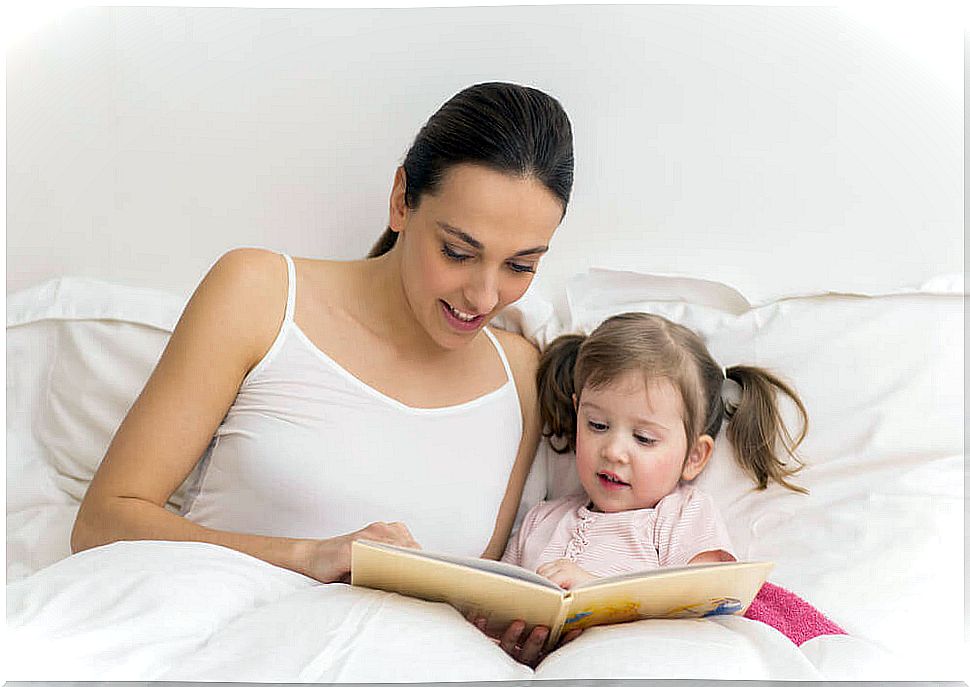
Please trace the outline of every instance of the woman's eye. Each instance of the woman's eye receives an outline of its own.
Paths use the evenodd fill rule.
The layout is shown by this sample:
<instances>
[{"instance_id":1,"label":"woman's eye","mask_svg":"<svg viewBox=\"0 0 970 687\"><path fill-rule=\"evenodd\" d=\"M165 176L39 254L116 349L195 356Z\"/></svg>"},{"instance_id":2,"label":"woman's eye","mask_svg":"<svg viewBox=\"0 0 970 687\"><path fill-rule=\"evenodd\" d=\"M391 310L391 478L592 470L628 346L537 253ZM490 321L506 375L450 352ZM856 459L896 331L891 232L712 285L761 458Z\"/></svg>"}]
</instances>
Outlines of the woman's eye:
<instances>
[{"instance_id":1,"label":"woman's eye","mask_svg":"<svg viewBox=\"0 0 970 687\"><path fill-rule=\"evenodd\" d=\"M608 428L606 424L593 421L588 421L588 425L591 430L599 432L604 431Z\"/></svg>"},{"instance_id":2,"label":"woman's eye","mask_svg":"<svg viewBox=\"0 0 970 687\"><path fill-rule=\"evenodd\" d=\"M535 266L530 264L526 264L520 263L509 262L508 265L511 270L517 273L535 273Z\"/></svg>"},{"instance_id":3,"label":"woman's eye","mask_svg":"<svg viewBox=\"0 0 970 687\"><path fill-rule=\"evenodd\" d=\"M471 255L465 254L455 251L452 247L447 244L443 244L441 253L449 259L458 262L462 262L472 257Z\"/></svg>"},{"instance_id":4,"label":"woman's eye","mask_svg":"<svg viewBox=\"0 0 970 687\"><path fill-rule=\"evenodd\" d=\"M647 446L651 446L657 443L657 440L651 437L640 435L634 435L637 442Z\"/></svg>"}]
</instances>

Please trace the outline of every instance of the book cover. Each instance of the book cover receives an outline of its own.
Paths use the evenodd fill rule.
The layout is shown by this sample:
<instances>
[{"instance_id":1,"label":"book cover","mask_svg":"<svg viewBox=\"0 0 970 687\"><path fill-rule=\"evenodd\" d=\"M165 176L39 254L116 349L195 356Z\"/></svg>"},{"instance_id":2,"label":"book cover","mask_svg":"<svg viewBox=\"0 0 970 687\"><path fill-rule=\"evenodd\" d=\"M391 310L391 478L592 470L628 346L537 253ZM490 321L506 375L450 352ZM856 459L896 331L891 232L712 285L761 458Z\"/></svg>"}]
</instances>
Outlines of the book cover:
<instances>
[{"instance_id":1,"label":"book cover","mask_svg":"<svg viewBox=\"0 0 970 687\"><path fill-rule=\"evenodd\" d=\"M714 563L674 568L664 568L593 580L567 591L532 571L497 561L437 553L374 542L357 540L352 545L351 584L402 594L426 600L448 603L465 615L470 613L487 618L490 630L501 631L514 619L525 620L527 633L537 624L551 628L546 648L554 647L562 633L572 629L651 618L693 618L745 612L773 567L771 562L746 562Z\"/></svg>"}]
</instances>

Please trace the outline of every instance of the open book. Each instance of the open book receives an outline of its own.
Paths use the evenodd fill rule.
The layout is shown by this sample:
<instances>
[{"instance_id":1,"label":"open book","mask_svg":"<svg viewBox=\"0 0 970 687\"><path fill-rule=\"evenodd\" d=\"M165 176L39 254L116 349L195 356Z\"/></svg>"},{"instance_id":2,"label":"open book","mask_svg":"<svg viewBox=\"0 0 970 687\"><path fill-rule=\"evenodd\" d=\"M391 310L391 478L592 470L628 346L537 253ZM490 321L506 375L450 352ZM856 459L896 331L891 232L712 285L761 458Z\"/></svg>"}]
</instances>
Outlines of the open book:
<instances>
[{"instance_id":1,"label":"open book","mask_svg":"<svg viewBox=\"0 0 970 687\"><path fill-rule=\"evenodd\" d=\"M490 629L501 631L514 619L525 620L527 634L536 624L550 627L547 648L554 647L563 632L573 629L650 618L692 618L745 612L774 566L769 562L724 562L653 570L594 580L567 590L529 570L497 561L436 553L375 542L358 540L352 543L351 584L398 593L427 600L446 602L463 613L487 618Z\"/></svg>"}]
</instances>

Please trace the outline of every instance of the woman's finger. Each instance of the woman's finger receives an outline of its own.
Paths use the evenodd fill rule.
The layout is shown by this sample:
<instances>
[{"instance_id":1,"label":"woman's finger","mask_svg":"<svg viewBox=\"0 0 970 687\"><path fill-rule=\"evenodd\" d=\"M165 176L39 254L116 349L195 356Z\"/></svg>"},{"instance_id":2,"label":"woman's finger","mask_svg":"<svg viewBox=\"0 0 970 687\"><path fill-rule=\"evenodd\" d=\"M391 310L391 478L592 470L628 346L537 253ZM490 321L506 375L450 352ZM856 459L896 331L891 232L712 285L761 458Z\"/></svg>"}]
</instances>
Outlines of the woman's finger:
<instances>
[{"instance_id":1,"label":"woman's finger","mask_svg":"<svg viewBox=\"0 0 970 687\"><path fill-rule=\"evenodd\" d=\"M543 647L548 636L548 629L541 626L534 628L523 643L518 659L522 663L534 668L541 659Z\"/></svg>"},{"instance_id":2,"label":"woman's finger","mask_svg":"<svg viewBox=\"0 0 970 687\"><path fill-rule=\"evenodd\" d=\"M508 625L500 640L500 648L517 661L521 648L517 645L525 628L525 622L520 620L516 620Z\"/></svg>"},{"instance_id":3,"label":"woman's finger","mask_svg":"<svg viewBox=\"0 0 970 687\"><path fill-rule=\"evenodd\" d=\"M566 633L562 638L559 643L560 646L569 642L573 640L579 636L584 631L581 629L574 629Z\"/></svg>"},{"instance_id":4,"label":"woman's finger","mask_svg":"<svg viewBox=\"0 0 970 687\"><path fill-rule=\"evenodd\" d=\"M421 549L420 545L415 540L407 527L403 522L396 521L388 523L378 523L386 530L385 541L397 545L412 548Z\"/></svg>"},{"instance_id":5,"label":"woman's finger","mask_svg":"<svg viewBox=\"0 0 970 687\"><path fill-rule=\"evenodd\" d=\"M404 545L408 547L413 548L420 549L421 547L413 537L409 530L402 523L401 527L403 530L403 537Z\"/></svg>"}]
</instances>

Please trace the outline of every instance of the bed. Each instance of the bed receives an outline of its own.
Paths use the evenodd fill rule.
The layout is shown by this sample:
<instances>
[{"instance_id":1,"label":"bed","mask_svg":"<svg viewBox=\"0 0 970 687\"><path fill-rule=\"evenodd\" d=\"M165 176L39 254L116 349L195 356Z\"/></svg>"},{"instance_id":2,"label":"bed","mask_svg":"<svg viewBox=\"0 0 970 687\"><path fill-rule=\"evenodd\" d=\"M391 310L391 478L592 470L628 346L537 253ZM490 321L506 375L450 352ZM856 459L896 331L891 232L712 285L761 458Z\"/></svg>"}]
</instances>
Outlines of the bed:
<instances>
[{"instance_id":1,"label":"bed","mask_svg":"<svg viewBox=\"0 0 970 687\"><path fill-rule=\"evenodd\" d=\"M9 46L7 79L6 680L437 682L607 678L790 680L966 680L964 541L963 33L959 21L920 7L661 5L562 5L364 9L86 7L58 16ZM389 182L412 137L433 110L460 88L487 79L535 84L560 99L574 124L577 178L568 211L529 293L497 322L543 346L559 333L588 331L610 314L630 310L656 312L698 330L720 362L769 366L798 387L811 417L799 480L811 494L751 490L722 439L700 482L714 495L741 558L775 561L769 581L798 595L844 630L796 644L768 624L734 616L685 621L647 621L590 630L532 670L515 663L447 606L309 580L219 546L126 541L70 556L69 533L79 502L121 418L149 375L192 289L220 253L239 245L258 245L300 256L346 259L363 256L385 225ZM522 506L577 488L569 457L539 450ZM168 504L178 510L193 475Z\"/></svg>"},{"instance_id":2,"label":"bed","mask_svg":"<svg viewBox=\"0 0 970 687\"><path fill-rule=\"evenodd\" d=\"M185 303L169 292L74 277L57 278L13 294L7 300L7 678L14 680L144 680L420 682L578 678L691 678L799 680L964 679L963 650L963 298L958 280L938 279L922 288L878 295L820 293L753 304L727 284L700 279L600 269L576 275L566 286L564 313L531 292L497 322L542 346L561 332L587 332L611 313L636 310L658 313L700 331L715 357L727 365L743 361L768 366L796 384L810 412L811 427L801 452L807 465L799 477L808 497L775 487L757 493L735 466L728 443L721 440L699 484L715 495L741 558L776 562L770 581L799 595L847 632L824 634L797 645L771 626L741 617L639 622L590 630L533 669L514 663L450 607L343 585L324 585L225 548L196 543L122 542L69 556L69 532L79 501L120 419L143 385ZM569 457L540 450L526 489L523 509L539 498L569 493L578 486ZM169 507L177 510L184 488L174 494Z\"/></svg>"}]
</instances>

